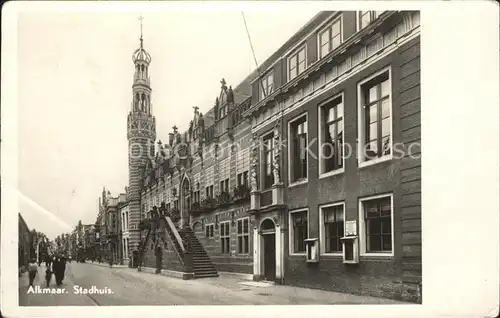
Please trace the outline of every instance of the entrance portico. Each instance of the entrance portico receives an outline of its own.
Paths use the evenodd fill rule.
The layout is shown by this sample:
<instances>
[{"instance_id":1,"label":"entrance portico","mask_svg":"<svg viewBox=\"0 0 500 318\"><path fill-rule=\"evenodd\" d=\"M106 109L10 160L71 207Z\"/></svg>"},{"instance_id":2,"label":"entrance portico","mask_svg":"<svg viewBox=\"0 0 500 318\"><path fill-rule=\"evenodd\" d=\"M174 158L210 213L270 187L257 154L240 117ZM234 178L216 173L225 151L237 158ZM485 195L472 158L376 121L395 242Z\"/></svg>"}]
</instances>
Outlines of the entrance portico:
<instances>
[{"instance_id":1,"label":"entrance portico","mask_svg":"<svg viewBox=\"0 0 500 318\"><path fill-rule=\"evenodd\" d=\"M268 216L269 217L264 217L260 220L256 219L253 235L254 244L253 245L254 249L253 253L254 257L253 279L271 281L278 283L283 283L284 275L284 230L277 220L277 218L273 218Z\"/></svg>"}]
</instances>

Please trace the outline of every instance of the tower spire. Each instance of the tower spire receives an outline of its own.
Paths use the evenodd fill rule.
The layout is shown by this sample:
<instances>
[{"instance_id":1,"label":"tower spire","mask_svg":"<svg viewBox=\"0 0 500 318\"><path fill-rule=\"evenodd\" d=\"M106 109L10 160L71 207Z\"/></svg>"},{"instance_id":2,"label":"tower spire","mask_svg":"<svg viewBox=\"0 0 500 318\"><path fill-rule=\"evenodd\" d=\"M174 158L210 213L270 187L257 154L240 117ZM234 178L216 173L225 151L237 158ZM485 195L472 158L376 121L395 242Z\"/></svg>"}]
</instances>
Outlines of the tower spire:
<instances>
[{"instance_id":1,"label":"tower spire","mask_svg":"<svg viewBox=\"0 0 500 318\"><path fill-rule=\"evenodd\" d=\"M138 19L140 22L140 47L143 48L143 22L142 22L144 18L141 13L141 17L140 15Z\"/></svg>"}]
</instances>

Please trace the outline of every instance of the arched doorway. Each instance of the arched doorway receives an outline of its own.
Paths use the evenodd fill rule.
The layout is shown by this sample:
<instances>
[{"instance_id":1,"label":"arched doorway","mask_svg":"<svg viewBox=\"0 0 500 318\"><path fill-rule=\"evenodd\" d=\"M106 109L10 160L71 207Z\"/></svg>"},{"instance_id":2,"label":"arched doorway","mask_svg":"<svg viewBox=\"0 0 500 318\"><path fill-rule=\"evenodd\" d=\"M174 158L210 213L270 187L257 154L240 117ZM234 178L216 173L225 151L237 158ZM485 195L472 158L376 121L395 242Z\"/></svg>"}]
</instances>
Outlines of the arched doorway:
<instances>
[{"instance_id":1,"label":"arched doorway","mask_svg":"<svg viewBox=\"0 0 500 318\"><path fill-rule=\"evenodd\" d=\"M262 253L263 261L262 259L263 270L262 272L264 280L270 281L274 281L276 278L276 227L274 222L270 219L266 219L262 221L260 226L260 230L262 237Z\"/></svg>"},{"instance_id":2,"label":"arched doorway","mask_svg":"<svg viewBox=\"0 0 500 318\"><path fill-rule=\"evenodd\" d=\"M190 198L191 192L189 178L188 180L187 175L183 180L181 190L181 227L182 227L189 224L189 211L191 202Z\"/></svg>"}]
</instances>

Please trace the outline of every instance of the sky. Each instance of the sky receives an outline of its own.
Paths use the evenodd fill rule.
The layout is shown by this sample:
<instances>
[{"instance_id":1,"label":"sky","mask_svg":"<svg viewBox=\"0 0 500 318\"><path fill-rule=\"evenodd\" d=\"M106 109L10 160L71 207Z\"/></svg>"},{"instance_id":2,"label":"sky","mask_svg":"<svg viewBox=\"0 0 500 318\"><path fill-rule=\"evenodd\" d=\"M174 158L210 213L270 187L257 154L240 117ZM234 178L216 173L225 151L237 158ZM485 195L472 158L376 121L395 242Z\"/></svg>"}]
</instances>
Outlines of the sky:
<instances>
[{"instance_id":1,"label":"sky","mask_svg":"<svg viewBox=\"0 0 500 318\"><path fill-rule=\"evenodd\" d=\"M19 208L29 227L43 232L50 238L70 231L80 219L85 224L94 224L98 210L98 199L104 185L115 196L123 191L128 182L126 123L132 99L133 53L139 46L140 26L139 16L143 16L144 48L153 56L150 68L153 110L157 125L157 138L166 142L174 124L184 132L193 116L193 106L199 106L202 114L211 108L220 90L220 82L223 77L229 85L236 86L256 68L241 13L238 9L230 11L215 11L113 12L22 12L18 18L18 76ZM262 63L317 13L317 9L272 9L244 12L258 63Z\"/></svg>"}]
</instances>

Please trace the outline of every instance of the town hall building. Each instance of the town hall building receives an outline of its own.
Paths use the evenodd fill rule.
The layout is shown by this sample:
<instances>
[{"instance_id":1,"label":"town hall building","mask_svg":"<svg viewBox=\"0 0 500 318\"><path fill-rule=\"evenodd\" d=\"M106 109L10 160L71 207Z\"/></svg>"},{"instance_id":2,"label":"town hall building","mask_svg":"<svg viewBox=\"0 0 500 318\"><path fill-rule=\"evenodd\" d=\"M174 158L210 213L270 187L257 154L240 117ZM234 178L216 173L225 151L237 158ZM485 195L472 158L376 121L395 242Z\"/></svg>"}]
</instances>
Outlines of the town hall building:
<instances>
[{"instance_id":1,"label":"town hall building","mask_svg":"<svg viewBox=\"0 0 500 318\"><path fill-rule=\"evenodd\" d=\"M419 11L321 11L238 85L230 85L223 78L213 106L207 110L194 106L188 130L181 132L174 126L167 142L156 140L156 120L153 114L149 70L152 58L145 49L141 34L140 47L134 54L133 101L127 120L129 147L129 182L127 193L127 249L134 266L187 279L218 276L225 271L246 274L256 280L271 281L275 283L421 302L422 285L421 236L420 90L420 18Z\"/></svg>"}]
</instances>

